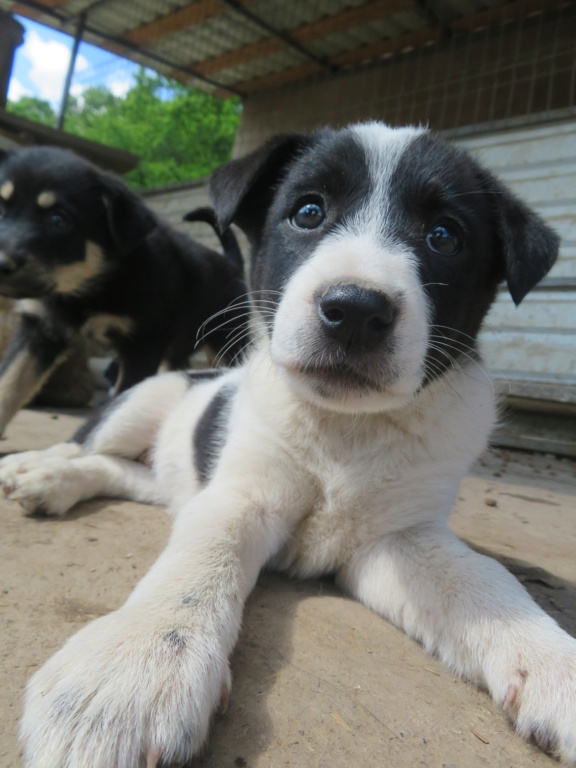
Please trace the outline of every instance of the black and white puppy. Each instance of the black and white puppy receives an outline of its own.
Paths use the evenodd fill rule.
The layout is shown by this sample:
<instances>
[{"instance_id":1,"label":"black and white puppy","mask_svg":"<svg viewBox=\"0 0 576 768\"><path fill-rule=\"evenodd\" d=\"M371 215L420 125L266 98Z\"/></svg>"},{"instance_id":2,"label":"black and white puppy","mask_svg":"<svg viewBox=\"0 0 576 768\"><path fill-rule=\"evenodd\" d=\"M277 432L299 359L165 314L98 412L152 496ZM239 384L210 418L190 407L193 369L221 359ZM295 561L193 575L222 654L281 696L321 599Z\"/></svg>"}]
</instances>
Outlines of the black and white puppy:
<instances>
[{"instance_id":1,"label":"black and white puppy","mask_svg":"<svg viewBox=\"0 0 576 768\"><path fill-rule=\"evenodd\" d=\"M245 294L241 254L231 230L222 234L225 256L207 248L160 221L122 181L63 149L36 147L0 154L0 295L23 300L19 304L20 324L0 368L0 434L18 409L31 399L58 364L67 356L75 336L84 331L111 345L118 358L120 373L116 384L119 392L156 373L162 362L170 369L185 368L203 322ZM230 312L217 323L218 327L207 339L216 354L243 329L245 317L239 312ZM201 209L190 217L211 222L209 210ZM228 362L239 349L233 340L226 358Z\"/></svg>"},{"instance_id":2,"label":"black and white puppy","mask_svg":"<svg viewBox=\"0 0 576 768\"><path fill-rule=\"evenodd\" d=\"M536 605L521 585L497 562L471 550L448 530L447 521L462 477L485 446L496 416L492 387L478 373L477 332L503 278L517 304L547 272L557 256L558 239L542 221L467 155L420 128L394 129L375 123L275 139L254 153L216 171L210 185L222 228L236 221L252 240L253 318L255 348L244 366L212 380L193 382L182 374L158 376L125 393L79 441L2 461L0 477L7 494L28 508L63 514L76 501L101 494L168 503L177 517L168 547L122 608L85 626L30 680L21 731L27 767L48 768L65 765L130 768L189 760L205 742L212 713L231 689L228 661L238 636L244 602L264 565L305 577L333 573L343 589L407 632L464 678L483 684L525 737L533 736L567 761L576 762L576 642ZM145 450L151 450L152 469L136 462Z\"/></svg>"}]
</instances>

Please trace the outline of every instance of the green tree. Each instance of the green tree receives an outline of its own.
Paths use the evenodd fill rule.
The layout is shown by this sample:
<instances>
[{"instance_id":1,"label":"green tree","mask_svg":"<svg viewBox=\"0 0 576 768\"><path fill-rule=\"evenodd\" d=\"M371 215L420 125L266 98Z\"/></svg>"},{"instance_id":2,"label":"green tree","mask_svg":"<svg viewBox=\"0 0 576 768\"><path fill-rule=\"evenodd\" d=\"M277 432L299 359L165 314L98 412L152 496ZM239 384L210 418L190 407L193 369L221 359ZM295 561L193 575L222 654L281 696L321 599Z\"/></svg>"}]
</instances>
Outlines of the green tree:
<instances>
[{"instance_id":1,"label":"green tree","mask_svg":"<svg viewBox=\"0 0 576 768\"><path fill-rule=\"evenodd\" d=\"M56 116L49 102L33 96L23 96L16 102L9 102L7 106L8 111L14 114L54 128L56 121Z\"/></svg>"},{"instance_id":2,"label":"green tree","mask_svg":"<svg viewBox=\"0 0 576 768\"><path fill-rule=\"evenodd\" d=\"M229 159L240 118L241 108L238 100L221 100L158 75L151 75L142 68L136 77L136 83L124 97L117 97L102 87L89 88L78 99L71 98L64 129L78 135L132 152L140 157L140 165L125 178L136 187L149 187L208 175L216 166Z\"/></svg>"},{"instance_id":3,"label":"green tree","mask_svg":"<svg viewBox=\"0 0 576 768\"><path fill-rule=\"evenodd\" d=\"M148 187L206 176L217 166L229 159L241 114L241 105L238 99L224 100L185 86L162 76L150 73L142 68L137 74L134 86L122 97L115 96L103 86L90 87L79 97L70 96L64 127L66 131L88 139L131 152L140 157L140 165L126 176L126 180L135 187ZM55 125L55 115L49 103L32 97L24 97L9 106L10 111L48 125Z\"/></svg>"}]
</instances>

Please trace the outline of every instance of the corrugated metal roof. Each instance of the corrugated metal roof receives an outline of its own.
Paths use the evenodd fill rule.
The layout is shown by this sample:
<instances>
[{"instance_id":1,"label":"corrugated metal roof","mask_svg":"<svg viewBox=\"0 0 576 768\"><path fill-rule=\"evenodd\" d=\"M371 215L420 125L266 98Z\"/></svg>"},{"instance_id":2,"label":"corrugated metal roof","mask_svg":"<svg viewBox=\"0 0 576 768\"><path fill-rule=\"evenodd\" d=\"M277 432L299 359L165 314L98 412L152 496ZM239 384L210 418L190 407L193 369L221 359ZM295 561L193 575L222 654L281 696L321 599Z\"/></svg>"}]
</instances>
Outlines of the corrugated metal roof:
<instances>
[{"instance_id":1,"label":"corrugated metal roof","mask_svg":"<svg viewBox=\"0 0 576 768\"><path fill-rule=\"evenodd\" d=\"M29 17L74 35L81 14L85 14L85 40L190 84L223 95L242 94L273 88L318 74L354 70L420 47L441 43L451 36L556 10L562 5L572 5L574 0L414 0L193 0L23 0L0 0L0 8Z\"/></svg>"}]
</instances>

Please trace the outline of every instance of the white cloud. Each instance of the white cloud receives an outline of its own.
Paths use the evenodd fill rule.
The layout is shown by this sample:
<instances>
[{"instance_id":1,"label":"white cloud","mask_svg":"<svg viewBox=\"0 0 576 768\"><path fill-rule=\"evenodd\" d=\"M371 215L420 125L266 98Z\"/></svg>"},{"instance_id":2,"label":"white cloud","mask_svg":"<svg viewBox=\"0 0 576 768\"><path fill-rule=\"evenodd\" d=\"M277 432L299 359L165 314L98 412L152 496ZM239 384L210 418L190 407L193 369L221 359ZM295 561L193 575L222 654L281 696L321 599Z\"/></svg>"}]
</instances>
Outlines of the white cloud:
<instances>
[{"instance_id":1,"label":"white cloud","mask_svg":"<svg viewBox=\"0 0 576 768\"><path fill-rule=\"evenodd\" d=\"M31 91L23 86L16 78L12 77L11 79L7 96L9 101L15 102L19 100L22 96L30 96L32 95Z\"/></svg>"},{"instance_id":2,"label":"white cloud","mask_svg":"<svg viewBox=\"0 0 576 768\"><path fill-rule=\"evenodd\" d=\"M70 58L70 50L65 44L55 41L45 41L34 31L30 31L26 36L25 43L20 53L31 61L32 67L29 73L30 80L37 86L40 97L49 101L56 106L61 100L64 81ZM76 60L75 71L81 71L88 68L89 64L84 56L78 55Z\"/></svg>"},{"instance_id":3,"label":"white cloud","mask_svg":"<svg viewBox=\"0 0 576 768\"><path fill-rule=\"evenodd\" d=\"M125 77L114 77L108 78L106 85L109 91L116 97L123 98L129 90L133 87L134 83L132 76L130 75Z\"/></svg>"},{"instance_id":4,"label":"white cloud","mask_svg":"<svg viewBox=\"0 0 576 768\"><path fill-rule=\"evenodd\" d=\"M76 83L71 85L70 94L76 97L81 97L88 86L82 84Z\"/></svg>"}]
</instances>

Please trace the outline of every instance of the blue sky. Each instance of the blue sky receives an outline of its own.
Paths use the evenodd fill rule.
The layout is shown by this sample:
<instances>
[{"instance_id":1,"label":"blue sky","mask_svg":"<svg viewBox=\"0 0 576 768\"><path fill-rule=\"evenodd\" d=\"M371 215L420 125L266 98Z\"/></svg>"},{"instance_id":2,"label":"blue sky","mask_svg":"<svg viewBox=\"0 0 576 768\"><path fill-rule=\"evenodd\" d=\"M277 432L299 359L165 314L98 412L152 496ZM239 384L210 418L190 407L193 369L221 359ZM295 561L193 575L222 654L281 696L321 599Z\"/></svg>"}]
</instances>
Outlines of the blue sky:
<instances>
[{"instance_id":1,"label":"blue sky","mask_svg":"<svg viewBox=\"0 0 576 768\"><path fill-rule=\"evenodd\" d=\"M16 50L8 96L9 100L16 101L23 95L31 95L48 100L56 110L61 100L65 77L73 42L72 37L22 17L15 16L25 28L25 42ZM80 44L71 90L73 94L80 95L85 88L94 85L104 85L115 94L121 96L133 85L133 76L139 65L85 43Z\"/></svg>"}]
</instances>

